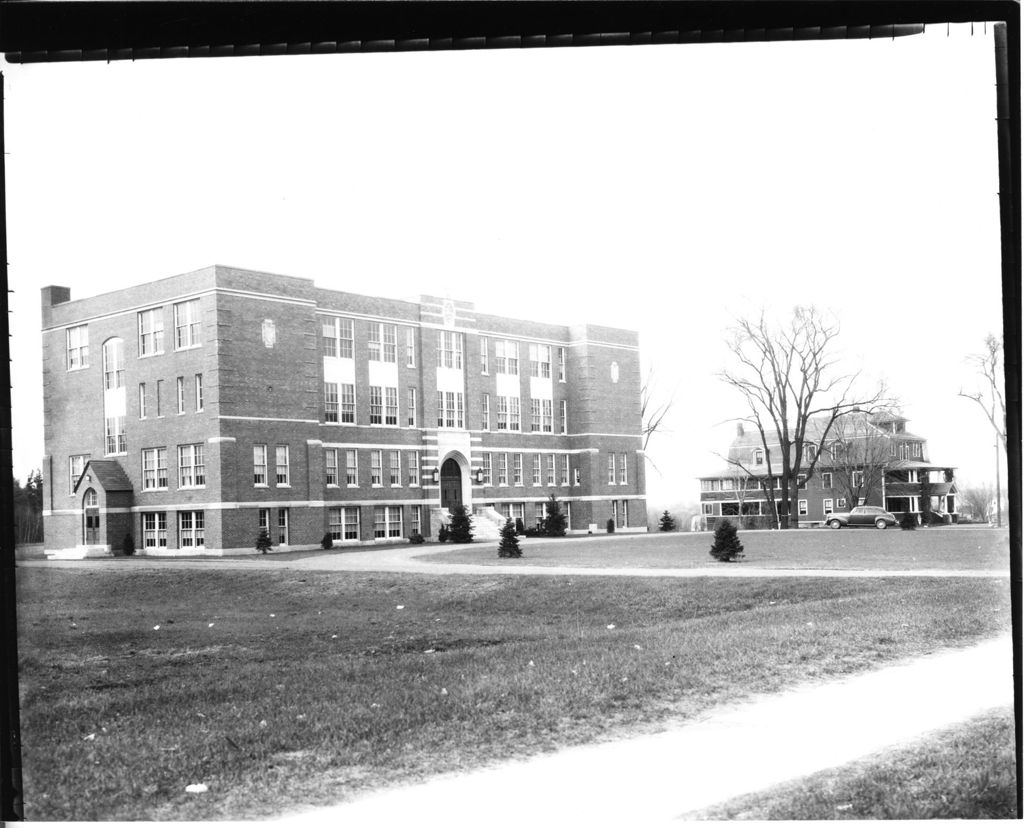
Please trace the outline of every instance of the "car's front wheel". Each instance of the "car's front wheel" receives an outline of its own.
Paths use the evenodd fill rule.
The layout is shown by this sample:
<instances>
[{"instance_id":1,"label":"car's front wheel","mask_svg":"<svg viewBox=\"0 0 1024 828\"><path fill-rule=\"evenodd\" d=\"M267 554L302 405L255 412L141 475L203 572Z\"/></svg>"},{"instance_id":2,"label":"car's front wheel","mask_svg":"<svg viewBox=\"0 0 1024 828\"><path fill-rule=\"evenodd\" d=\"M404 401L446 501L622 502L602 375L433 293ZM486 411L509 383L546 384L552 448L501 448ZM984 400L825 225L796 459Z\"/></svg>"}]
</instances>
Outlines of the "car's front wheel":
<instances>
[{"instance_id":1,"label":"car's front wheel","mask_svg":"<svg viewBox=\"0 0 1024 828\"><path fill-rule=\"evenodd\" d=\"M842 524L838 519L830 521L828 525L832 529L837 529L841 528Z\"/></svg>"},{"instance_id":2,"label":"car's front wheel","mask_svg":"<svg viewBox=\"0 0 1024 828\"><path fill-rule=\"evenodd\" d=\"M887 522L883 519L878 519L875 523L876 528L883 530L887 528Z\"/></svg>"}]
</instances>

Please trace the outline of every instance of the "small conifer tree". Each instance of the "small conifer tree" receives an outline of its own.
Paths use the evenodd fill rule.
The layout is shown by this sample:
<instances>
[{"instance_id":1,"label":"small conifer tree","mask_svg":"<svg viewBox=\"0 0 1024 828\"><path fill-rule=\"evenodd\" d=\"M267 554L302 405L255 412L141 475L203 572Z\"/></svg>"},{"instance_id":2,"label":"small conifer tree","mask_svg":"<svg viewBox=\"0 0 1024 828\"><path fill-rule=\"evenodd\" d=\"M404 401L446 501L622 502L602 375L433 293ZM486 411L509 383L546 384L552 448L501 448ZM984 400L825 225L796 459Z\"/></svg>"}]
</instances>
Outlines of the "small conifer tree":
<instances>
[{"instance_id":1,"label":"small conifer tree","mask_svg":"<svg viewBox=\"0 0 1024 828\"><path fill-rule=\"evenodd\" d=\"M261 528L258 535L256 543L256 550L266 555L272 546L271 539L266 528Z\"/></svg>"},{"instance_id":2,"label":"small conifer tree","mask_svg":"<svg viewBox=\"0 0 1024 828\"><path fill-rule=\"evenodd\" d=\"M516 528L511 518L508 518L501 531L501 537L498 549L498 556L501 558L522 558L522 553L516 535Z\"/></svg>"},{"instance_id":3,"label":"small conifer tree","mask_svg":"<svg viewBox=\"0 0 1024 828\"><path fill-rule=\"evenodd\" d=\"M122 551L125 556L133 556L137 552L132 534L128 533L123 540L122 545Z\"/></svg>"},{"instance_id":4,"label":"small conifer tree","mask_svg":"<svg viewBox=\"0 0 1024 828\"><path fill-rule=\"evenodd\" d=\"M713 544L709 554L716 559L723 562L734 562L744 556L743 549L743 544L739 541L736 528L729 520L724 519L717 524L715 530Z\"/></svg>"},{"instance_id":5,"label":"small conifer tree","mask_svg":"<svg viewBox=\"0 0 1024 828\"><path fill-rule=\"evenodd\" d=\"M333 538L330 532L326 532L323 536L321 542L321 547L325 550L329 550L333 548Z\"/></svg>"},{"instance_id":6,"label":"small conifer tree","mask_svg":"<svg viewBox=\"0 0 1024 828\"><path fill-rule=\"evenodd\" d=\"M676 522L670 513L665 509L659 521L659 531L666 532L671 532L676 530Z\"/></svg>"},{"instance_id":7,"label":"small conifer tree","mask_svg":"<svg viewBox=\"0 0 1024 828\"><path fill-rule=\"evenodd\" d=\"M566 535L566 516L561 510L560 504L558 503L554 494L551 494L545 505L546 514L542 528L544 534L551 537L561 537Z\"/></svg>"},{"instance_id":8,"label":"small conifer tree","mask_svg":"<svg viewBox=\"0 0 1024 828\"><path fill-rule=\"evenodd\" d=\"M471 543L473 540L473 536L470 519L469 515L465 506L461 504L450 508L451 519L449 527L449 537L452 542L457 543Z\"/></svg>"},{"instance_id":9,"label":"small conifer tree","mask_svg":"<svg viewBox=\"0 0 1024 828\"><path fill-rule=\"evenodd\" d=\"M899 525L902 530L916 530L917 524L916 516L908 509L902 515Z\"/></svg>"}]
</instances>

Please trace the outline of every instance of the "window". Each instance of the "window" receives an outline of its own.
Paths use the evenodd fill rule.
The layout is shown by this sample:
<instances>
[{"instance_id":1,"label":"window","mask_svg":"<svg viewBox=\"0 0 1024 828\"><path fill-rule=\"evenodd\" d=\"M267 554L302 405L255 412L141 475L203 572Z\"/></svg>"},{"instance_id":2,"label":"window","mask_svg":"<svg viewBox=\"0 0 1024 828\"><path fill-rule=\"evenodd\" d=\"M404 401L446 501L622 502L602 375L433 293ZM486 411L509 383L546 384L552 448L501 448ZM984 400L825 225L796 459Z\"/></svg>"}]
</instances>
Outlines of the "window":
<instances>
[{"instance_id":1,"label":"window","mask_svg":"<svg viewBox=\"0 0 1024 828\"><path fill-rule=\"evenodd\" d=\"M509 410L509 431L520 431L520 401L519 397L510 397L508 406Z\"/></svg>"},{"instance_id":2,"label":"window","mask_svg":"<svg viewBox=\"0 0 1024 828\"><path fill-rule=\"evenodd\" d=\"M495 347L495 353L496 373L501 374L518 375L519 343L514 341L500 340L496 340Z\"/></svg>"},{"instance_id":3,"label":"window","mask_svg":"<svg viewBox=\"0 0 1024 828\"><path fill-rule=\"evenodd\" d=\"M581 485L581 473L579 467L574 470L574 485L578 486Z\"/></svg>"},{"instance_id":4,"label":"window","mask_svg":"<svg viewBox=\"0 0 1024 828\"><path fill-rule=\"evenodd\" d=\"M146 387L145 383L140 383L139 388L139 419L146 419Z\"/></svg>"},{"instance_id":5,"label":"window","mask_svg":"<svg viewBox=\"0 0 1024 828\"><path fill-rule=\"evenodd\" d=\"M88 325L83 325L67 328L66 333L67 370L76 370L88 367Z\"/></svg>"},{"instance_id":6,"label":"window","mask_svg":"<svg viewBox=\"0 0 1024 828\"><path fill-rule=\"evenodd\" d=\"M755 449L753 453L753 461L755 465L763 465L765 461L764 458L764 453L763 449Z\"/></svg>"},{"instance_id":7,"label":"window","mask_svg":"<svg viewBox=\"0 0 1024 828\"><path fill-rule=\"evenodd\" d=\"M823 489L830 489L833 487L832 478L832 472L824 472L821 474L822 484Z\"/></svg>"},{"instance_id":8,"label":"window","mask_svg":"<svg viewBox=\"0 0 1024 828\"><path fill-rule=\"evenodd\" d=\"M347 318L333 317L325 317L322 322L321 350L324 356L352 359L354 350L354 340L353 321Z\"/></svg>"},{"instance_id":9,"label":"window","mask_svg":"<svg viewBox=\"0 0 1024 828\"><path fill-rule=\"evenodd\" d=\"M812 445L804 445L804 461L809 464L814 461L817 454L816 446Z\"/></svg>"},{"instance_id":10,"label":"window","mask_svg":"<svg viewBox=\"0 0 1024 828\"><path fill-rule=\"evenodd\" d=\"M343 536L343 528L342 507L330 507L328 510L328 531L333 541L340 541Z\"/></svg>"},{"instance_id":11,"label":"window","mask_svg":"<svg viewBox=\"0 0 1024 828\"><path fill-rule=\"evenodd\" d=\"M329 511L329 530L333 540L359 540L359 507L331 507Z\"/></svg>"},{"instance_id":12,"label":"window","mask_svg":"<svg viewBox=\"0 0 1024 828\"><path fill-rule=\"evenodd\" d=\"M558 357L558 378L560 382L566 382L566 351L564 347L560 347L557 349Z\"/></svg>"},{"instance_id":13,"label":"window","mask_svg":"<svg viewBox=\"0 0 1024 828\"><path fill-rule=\"evenodd\" d=\"M402 528L402 514L401 506L374 506L374 538L399 538L403 537Z\"/></svg>"},{"instance_id":14,"label":"window","mask_svg":"<svg viewBox=\"0 0 1024 828\"><path fill-rule=\"evenodd\" d=\"M898 456L900 460L905 460L909 459L909 447L907 443L900 443L898 447Z\"/></svg>"},{"instance_id":15,"label":"window","mask_svg":"<svg viewBox=\"0 0 1024 828\"><path fill-rule=\"evenodd\" d=\"M289 544L289 509L281 507L278 511L278 520L277 525L278 529L277 538L278 544L286 546Z\"/></svg>"},{"instance_id":16,"label":"window","mask_svg":"<svg viewBox=\"0 0 1024 828\"><path fill-rule=\"evenodd\" d=\"M798 502L798 516L806 516L808 513L808 501L804 499L800 499Z\"/></svg>"},{"instance_id":17,"label":"window","mask_svg":"<svg viewBox=\"0 0 1024 828\"><path fill-rule=\"evenodd\" d=\"M618 507L619 503L616 499L611 502L612 508L612 518L614 526L619 526L619 511Z\"/></svg>"},{"instance_id":18,"label":"window","mask_svg":"<svg viewBox=\"0 0 1024 828\"><path fill-rule=\"evenodd\" d=\"M358 540L360 536L360 509L357 507L344 507L343 513L344 519L344 540Z\"/></svg>"},{"instance_id":19,"label":"window","mask_svg":"<svg viewBox=\"0 0 1024 828\"><path fill-rule=\"evenodd\" d=\"M148 356L163 353L163 336L164 332L163 319L163 307L139 312L138 317L139 349L139 357Z\"/></svg>"},{"instance_id":20,"label":"window","mask_svg":"<svg viewBox=\"0 0 1024 828\"><path fill-rule=\"evenodd\" d=\"M412 517L412 524L411 533L422 534L422 507L419 505L414 505L411 507Z\"/></svg>"},{"instance_id":21,"label":"window","mask_svg":"<svg viewBox=\"0 0 1024 828\"><path fill-rule=\"evenodd\" d=\"M627 462L626 464L627 455L624 453L620 454L619 475L619 485L626 485L628 481L627 476Z\"/></svg>"},{"instance_id":22,"label":"window","mask_svg":"<svg viewBox=\"0 0 1024 828\"><path fill-rule=\"evenodd\" d=\"M383 486L383 450L371 450L371 486Z\"/></svg>"},{"instance_id":23,"label":"window","mask_svg":"<svg viewBox=\"0 0 1024 828\"><path fill-rule=\"evenodd\" d=\"M413 369L416 365L415 337L416 333L415 328L406 327L406 341L405 345L406 355L406 366Z\"/></svg>"},{"instance_id":24,"label":"window","mask_svg":"<svg viewBox=\"0 0 1024 828\"><path fill-rule=\"evenodd\" d=\"M608 454L608 485L616 485L616 462L615 453Z\"/></svg>"},{"instance_id":25,"label":"window","mask_svg":"<svg viewBox=\"0 0 1024 828\"><path fill-rule=\"evenodd\" d=\"M438 428L464 428L464 396L462 392L438 391Z\"/></svg>"},{"instance_id":26,"label":"window","mask_svg":"<svg viewBox=\"0 0 1024 828\"><path fill-rule=\"evenodd\" d=\"M622 504L622 518L621 527L624 528L628 527L628 510L629 502L623 499Z\"/></svg>"},{"instance_id":27,"label":"window","mask_svg":"<svg viewBox=\"0 0 1024 828\"><path fill-rule=\"evenodd\" d=\"M798 489L803 490L807 489L807 479L805 475L798 475Z\"/></svg>"},{"instance_id":28,"label":"window","mask_svg":"<svg viewBox=\"0 0 1024 828\"><path fill-rule=\"evenodd\" d=\"M531 398L531 432L539 432L541 429L541 400L539 399Z\"/></svg>"},{"instance_id":29,"label":"window","mask_svg":"<svg viewBox=\"0 0 1024 828\"><path fill-rule=\"evenodd\" d=\"M531 343L529 346L530 370L531 377L550 378L551 374L551 349L549 345L544 345Z\"/></svg>"},{"instance_id":30,"label":"window","mask_svg":"<svg viewBox=\"0 0 1024 828\"><path fill-rule=\"evenodd\" d=\"M384 424L387 425L397 426L398 422L398 391L397 387L385 387L385 415Z\"/></svg>"},{"instance_id":31,"label":"window","mask_svg":"<svg viewBox=\"0 0 1024 828\"><path fill-rule=\"evenodd\" d=\"M549 486L553 486L556 484L555 455L551 454L546 455L546 484Z\"/></svg>"},{"instance_id":32,"label":"window","mask_svg":"<svg viewBox=\"0 0 1024 828\"><path fill-rule=\"evenodd\" d=\"M567 425L567 400L560 400L560 433L564 434L568 434Z\"/></svg>"},{"instance_id":33,"label":"window","mask_svg":"<svg viewBox=\"0 0 1024 828\"><path fill-rule=\"evenodd\" d=\"M389 462L389 482L392 487L401 487L400 451L394 450L388 450Z\"/></svg>"},{"instance_id":34,"label":"window","mask_svg":"<svg viewBox=\"0 0 1024 828\"><path fill-rule=\"evenodd\" d=\"M512 482L514 486L523 486L523 468L523 456L519 453L513 454L513 477Z\"/></svg>"},{"instance_id":35,"label":"window","mask_svg":"<svg viewBox=\"0 0 1024 828\"><path fill-rule=\"evenodd\" d=\"M104 343L102 349L102 356L104 380L104 388L108 390L123 387L125 370L123 340L119 338L111 338Z\"/></svg>"},{"instance_id":36,"label":"window","mask_svg":"<svg viewBox=\"0 0 1024 828\"><path fill-rule=\"evenodd\" d=\"M490 431L490 395L487 393L483 393L482 397L481 420L481 425L483 431Z\"/></svg>"},{"instance_id":37,"label":"window","mask_svg":"<svg viewBox=\"0 0 1024 828\"><path fill-rule=\"evenodd\" d=\"M263 444L257 444L253 446L253 477L255 486L267 486L268 482L267 473L268 473L267 462L267 445Z\"/></svg>"},{"instance_id":38,"label":"window","mask_svg":"<svg viewBox=\"0 0 1024 828\"><path fill-rule=\"evenodd\" d=\"M278 445L276 448L276 486L290 486L289 460L289 447L286 445Z\"/></svg>"},{"instance_id":39,"label":"window","mask_svg":"<svg viewBox=\"0 0 1024 828\"><path fill-rule=\"evenodd\" d=\"M203 378L202 374L195 374L195 397L196 411L198 412L203 411L204 407Z\"/></svg>"},{"instance_id":40,"label":"window","mask_svg":"<svg viewBox=\"0 0 1024 828\"><path fill-rule=\"evenodd\" d=\"M407 426L411 428L416 427L417 421L417 390L414 386L407 389Z\"/></svg>"},{"instance_id":41,"label":"window","mask_svg":"<svg viewBox=\"0 0 1024 828\"><path fill-rule=\"evenodd\" d=\"M143 490L168 489L167 451L165 447L160 448L144 449L142 454Z\"/></svg>"},{"instance_id":42,"label":"window","mask_svg":"<svg viewBox=\"0 0 1024 828\"><path fill-rule=\"evenodd\" d=\"M463 339L461 333L449 331L438 331L437 360L437 367L441 367L462 370L463 364Z\"/></svg>"},{"instance_id":43,"label":"window","mask_svg":"<svg viewBox=\"0 0 1024 828\"><path fill-rule=\"evenodd\" d=\"M842 497L837 499L837 508L842 509L846 509L846 499Z\"/></svg>"},{"instance_id":44,"label":"window","mask_svg":"<svg viewBox=\"0 0 1024 828\"><path fill-rule=\"evenodd\" d=\"M338 486L338 453L337 449L325 449L325 484L328 486Z\"/></svg>"},{"instance_id":45,"label":"window","mask_svg":"<svg viewBox=\"0 0 1024 828\"><path fill-rule=\"evenodd\" d=\"M920 458L922 455L922 444L917 442L911 444L912 457L916 458Z\"/></svg>"},{"instance_id":46,"label":"window","mask_svg":"<svg viewBox=\"0 0 1024 828\"><path fill-rule=\"evenodd\" d=\"M481 368L481 374L489 374L488 355L488 348L489 342L487 337L480 337L480 344Z\"/></svg>"},{"instance_id":47,"label":"window","mask_svg":"<svg viewBox=\"0 0 1024 828\"><path fill-rule=\"evenodd\" d=\"M508 486L508 480L507 454L501 453L498 456L498 486Z\"/></svg>"},{"instance_id":48,"label":"window","mask_svg":"<svg viewBox=\"0 0 1024 828\"><path fill-rule=\"evenodd\" d=\"M205 469L203 447L202 443L178 446L179 488L195 488L205 486Z\"/></svg>"},{"instance_id":49,"label":"window","mask_svg":"<svg viewBox=\"0 0 1024 828\"><path fill-rule=\"evenodd\" d=\"M326 423L337 423L339 419L339 407L338 384L333 382L324 382L324 409L325 413L324 418Z\"/></svg>"},{"instance_id":50,"label":"window","mask_svg":"<svg viewBox=\"0 0 1024 828\"><path fill-rule=\"evenodd\" d=\"M853 488L858 489L864 485L864 475L863 471L853 471L851 475L851 484Z\"/></svg>"},{"instance_id":51,"label":"window","mask_svg":"<svg viewBox=\"0 0 1024 828\"><path fill-rule=\"evenodd\" d=\"M178 512L178 524L179 544L180 548L199 548L205 546L204 521L204 511Z\"/></svg>"},{"instance_id":52,"label":"window","mask_svg":"<svg viewBox=\"0 0 1024 828\"><path fill-rule=\"evenodd\" d=\"M162 412L163 380L157 380L156 385L156 415L158 418L163 416Z\"/></svg>"},{"instance_id":53,"label":"window","mask_svg":"<svg viewBox=\"0 0 1024 828\"><path fill-rule=\"evenodd\" d=\"M127 444L125 428L125 417L121 416L105 417L105 451L106 455L123 454L127 452Z\"/></svg>"},{"instance_id":54,"label":"window","mask_svg":"<svg viewBox=\"0 0 1024 828\"><path fill-rule=\"evenodd\" d=\"M195 347L201 345L200 332L200 310L198 298L184 302L175 304L174 309L175 341L175 349L181 349Z\"/></svg>"},{"instance_id":55,"label":"window","mask_svg":"<svg viewBox=\"0 0 1024 828\"><path fill-rule=\"evenodd\" d=\"M508 430L508 397L498 396L497 399L497 423L496 421L497 430Z\"/></svg>"},{"instance_id":56,"label":"window","mask_svg":"<svg viewBox=\"0 0 1024 828\"><path fill-rule=\"evenodd\" d=\"M918 483L920 482L918 470L914 469L907 471L907 482L912 483Z\"/></svg>"},{"instance_id":57,"label":"window","mask_svg":"<svg viewBox=\"0 0 1024 828\"><path fill-rule=\"evenodd\" d=\"M552 401L548 399L541 400L542 406L542 416L543 420L542 431L545 433L552 433Z\"/></svg>"},{"instance_id":58,"label":"window","mask_svg":"<svg viewBox=\"0 0 1024 828\"><path fill-rule=\"evenodd\" d=\"M569 484L570 466L570 459L568 454L562 455L562 464L560 485L566 486Z\"/></svg>"},{"instance_id":59,"label":"window","mask_svg":"<svg viewBox=\"0 0 1024 828\"><path fill-rule=\"evenodd\" d=\"M408 451L406 464L407 466L407 485L412 486L420 486L420 453L417 451Z\"/></svg>"},{"instance_id":60,"label":"window","mask_svg":"<svg viewBox=\"0 0 1024 828\"><path fill-rule=\"evenodd\" d=\"M486 452L483 456L483 484L488 486L492 485L492 455Z\"/></svg>"},{"instance_id":61,"label":"window","mask_svg":"<svg viewBox=\"0 0 1024 828\"><path fill-rule=\"evenodd\" d=\"M346 485L350 487L358 487L358 457L356 449L345 449L346 469Z\"/></svg>"},{"instance_id":62,"label":"window","mask_svg":"<svg viewBox=\"0 0 1024 828\"><path fill-rule=\"evenodd\" d=\"M185 413L184 378L179 376L176 380L177 413L180 415Z\"/></svg>"},{"instance_id":63,"label":"window","mask_svg":"<svg viewBox=\"0 0 1024 828\"><path fill-rule=\"evenodd\" d=\"M538 454L533 455L532 466L532 484L539 487L542 483L541 474L541 456Z\"/></svg>"},{"instance_id":64,"label":"window","mask_svg":"<svg viewBox=\"0 0 1024 828\"><path fill-rule=\"evenodd\" d=\"M397 334L395 325L383 323L369 323L368 345L369 353L368 358L372 361L381 361L387 363L397 363L397 351L396 344Z\"/></svg>"},{"instance_id":65,"label":"window","mask_svg":"<svg viewBox=\"0 0 1024 828\"><path fill-rule=\"evenodd\" d=\"M823 500L823 514L827 515L833 512L833 499L827 498Z\"/></svg>"},{"instance_id":66,"label":"window","mask_svg":"<svg viewBox=\"0 0 1024 828\"><path fill-rule=\"evenodd\" d=\"M340 421L343 423L354 424L356 421L355 406L355 388L354 384L340 384Z\"/></svg>"},{"instance_id":67,"label":"window","mask_svg":"<svg viewBox=\"0 0 1024 828\"><path fill-rule=\"evenodd\" d=\"M163 549L167 547L167 525L165 512L158 513L143 513L142 517L143 531L143 545L145 549Z\"/></svg>"},{"instance_id":68,"label":"window","mask_svg":"<svg viewBox=\"0 0 1024 828\"><path fill-rule=\"evenodd\" d=\"M73 494L76 486L90 457L87 453L83 455L73 455L69 457L69 474L70 484L69 493Z\"/></svg>"},{"instance_id":69,"label":"window","mask_svg":"<svg viewBox=\"0 0 1024 828\"><path fill-rule=\"evenodd\" d=\"M379 425L383 424L383 395L381 386L369 386L370 408L370 425Z\"/></svg>"},{"instance_id":70,"label":"window","mask_svg":"<svg viewBox=\"0 0 1024 828\"><path fill-rule=\"evenodd\" d=\"M537 502L535 505L535 520L538 526L542 526L546 517L545 502Z\"/></svg>"},{"instance_id":71,"label":"window","mask_svg":"<svg viewBox=\"0 0 1024 828\"><path fill-rule=\"evenodd\" d=\"M714 503L702 503L702 515L714 515Z\"/></svg>"},{"instance_id":72,"label":"window","mask_svg":"<svg viewBox=\"0 0 1024 828\"><path fill-rule=\"evenodd\" d=\"M269 539L270 535L270 509L266 508L260 508L258 511L258 531L266 531Z\"/></svg>"}]
</instances>

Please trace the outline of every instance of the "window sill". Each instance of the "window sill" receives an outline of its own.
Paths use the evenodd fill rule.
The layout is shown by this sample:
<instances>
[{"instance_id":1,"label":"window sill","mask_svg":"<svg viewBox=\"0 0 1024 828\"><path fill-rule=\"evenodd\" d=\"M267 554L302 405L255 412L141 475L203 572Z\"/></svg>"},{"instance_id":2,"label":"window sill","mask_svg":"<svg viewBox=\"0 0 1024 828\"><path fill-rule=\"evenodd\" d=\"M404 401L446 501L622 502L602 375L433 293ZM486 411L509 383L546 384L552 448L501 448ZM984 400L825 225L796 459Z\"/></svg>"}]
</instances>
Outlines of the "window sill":
<instances>
[{"instance_id":1,"label":"window sill","mask_svg":"<svg viewBox=\"0 0 1024 828\"><path fill-rule=\"evenodd\" d=\"M177 346L174 348L175 352L193 350L198 349L202 347L202 343L195 344L183 346Z\"/></svg>"},{"instance_id":2,"label":"window sill","mask_svg":"<svg viewBox=\"0 0 1024 828\"><path fill-rule=\"evenodd\" d=\"M142 491L143 493L160 492L165 492L169 491L169 487L166 486L162 487L155 487L149 488L143 487Z\"/></svg>"},{"instance_id":3,"label":"window sill","mask_svg":"<svg viewBox=\"0 0 1024 828\"><path fill-rule=\"evenodd\" d=\"M254 483L254 488L261 489L268 489L269 485L265 483Z\"/></svg>"},{"instance_id":4,"label":"window sill","mask_svg":"<svg viewBox=\"0 0 1024 828\"><path fill-rule=\"evenodd\" d=\"M277 483L276 485L275 483L275 488L291 488L291 485L287 483Z\"/></svg>"}]
</instances>

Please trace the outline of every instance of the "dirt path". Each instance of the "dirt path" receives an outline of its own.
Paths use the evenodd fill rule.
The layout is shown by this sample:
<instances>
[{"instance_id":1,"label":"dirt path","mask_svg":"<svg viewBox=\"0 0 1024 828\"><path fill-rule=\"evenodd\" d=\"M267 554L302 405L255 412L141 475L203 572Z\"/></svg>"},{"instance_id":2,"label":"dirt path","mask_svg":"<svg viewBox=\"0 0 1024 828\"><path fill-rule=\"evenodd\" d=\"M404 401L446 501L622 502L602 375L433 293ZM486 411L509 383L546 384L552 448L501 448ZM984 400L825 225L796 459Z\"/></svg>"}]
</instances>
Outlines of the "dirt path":
<instances>
[{"instance_id":1,"label":"dirt path","mask_svg":"<svg viewBox=\"0 0 1024 828\"><path fill-rule=\"evenodd\" d=\"M528 760L369 795L348 804L313 811L279 820L277 824L305 828L316 825L374 826L387 825L645 825L679 818L683 814L838 765L914 739L987 710L1012 705L1011 643L1008 637L959 650L947 650L865 674L752 699L743 704L715 709L697 720L656 734L573 748Z\"/></svg>"}]
</instances>

